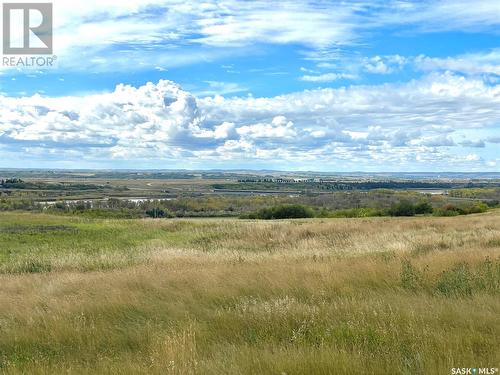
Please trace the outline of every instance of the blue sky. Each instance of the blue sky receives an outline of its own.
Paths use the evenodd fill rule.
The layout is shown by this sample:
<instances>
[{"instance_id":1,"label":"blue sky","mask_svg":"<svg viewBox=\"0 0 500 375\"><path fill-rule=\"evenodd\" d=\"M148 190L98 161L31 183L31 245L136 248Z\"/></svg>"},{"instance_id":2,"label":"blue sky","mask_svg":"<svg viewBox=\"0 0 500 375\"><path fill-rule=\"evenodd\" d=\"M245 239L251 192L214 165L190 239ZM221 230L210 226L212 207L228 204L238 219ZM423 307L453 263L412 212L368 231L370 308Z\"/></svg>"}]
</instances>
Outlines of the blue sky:
<instances>
[{"instance_id":1,"label":"blue sky","mask_svg":"<svg viewBox=\"0 0 500 375\"><path fill-rule=\"evenodd\" d=\"M45 70L0 68L0 167L87 168L237 168L339 171L500 171L500 3L496 1L400 1L363 1L353 2L284 0L270 5L270 1L178 1L174 0L88 1L76 7L69 2L56 0L54 4L54 49L58 66Z\"/></svg>"}]
</instances>

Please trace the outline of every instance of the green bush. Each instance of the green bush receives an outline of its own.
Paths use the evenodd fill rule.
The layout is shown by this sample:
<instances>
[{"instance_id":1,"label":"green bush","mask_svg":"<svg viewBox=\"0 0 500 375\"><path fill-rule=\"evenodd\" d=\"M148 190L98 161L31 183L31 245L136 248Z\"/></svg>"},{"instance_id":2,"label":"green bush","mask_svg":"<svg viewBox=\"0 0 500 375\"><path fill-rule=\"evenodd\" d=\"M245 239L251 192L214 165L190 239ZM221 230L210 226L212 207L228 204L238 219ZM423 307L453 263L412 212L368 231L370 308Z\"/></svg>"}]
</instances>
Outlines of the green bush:
<instances>
[{"instance_id":1,"label":"green bush","mask_svg":"<svg viewBox=\"0 0 500 375\"><path fill-rule=\"evenodd\" d=\"M152 218L170 218L174 216L167 210L156 207L145 211L146 216Z\"/></svg>"},{"instance_id":2,"label":"green bush","mask_svg":"<svg viewBox=\"0 0 500 375\"><path fill-rule=\"evenodd\" d=\"M472 203L464 204L459 206L451 203L446 204L435 210L434 213L437 216L452 216L473 214L478 213L482 213L488 211L488 205L482 202Z\"/></svg>"},{"instance_id":3,"label":"green bush","mask_svg":"<svg viewBox=\"0 0 500 375\"><path fill-rule=\"evenodd\" d=\"M307 218L315 217L315 213L311 208L301 205L279 205L272 207L268 208L264 208L257 211L246 216L246 218L255 219L262 219L266 220L279 219Z\"/></svg>"},{"instance_id":4,"label":"green bush","mask_svg":"<svg viewBox=\"0 0 500 375\"><path fill-rule=\"evenodd\" d=\"M482 202L477 202L472 205L465 210L465 214L482 213L487 211L488 209L488 205Z\"/></svg>"},{"instance_id":5,"label":"green bush","mask_svg":"<svg viewBox=\"0 0 500 375\"><path fill-rule=\"evenodd\" d=\"M412 263L408 260L404 260L402 263L402 270L400 275L401 283L402 287L407 290L416 291L422 287L423 283L423 277L421 272L414 267Z\"/></svg>"},{"instance_id":6,"label":"green bush","mask_svg":"<svg viewBox=\"0 0 500 375\"><path fill-rule=\"evenodd\" d=\"M485 202L486 205L491 208L500 207L500 201L495 199L496 200L490 200Z\"/></svg>"},{"instance_id":7,"label":"green bush","mask_svg":"<svg viewBox=\"0 0 500 375\"><path fill-rule=\"evenodd\" d=\"M452 269L447 271L443 271L436 286L438 292L446 296L453 296L457 297L464 296L471 296L473 291L473 276L470 267L467 263L462 263L457 265Z\"/></svg>"},{"instance_id":8,"label":"green bush","mask_svg":"<svg viewBox=\"0 0 500 375\"><path fill-rule=\"evenodd\" d=\"M382 210L374 208L353 208L351 209L337 210L324 217L339 218L357 218L364 217L385 216L387 213Z\"/></svg>"},{"instance_id":9,"label":"green bush","mask_svg":"<svg viewBox=\"0 0 500 375\"><path fill-rule=\"evenodd\" d=\"M389 210L389 215L392 216L414 216L416 213L415 206L411 203L407 201L401 201L391 206Z\"/></svg>"},{"instance_id":10,"label":"green bush","mask_svg":"<svg viewBox=\"0 0 500 375\"><path fill-rule=\"evenodd\" d=\"M426 200L415 205L415 214L432 214L433 212L433 206L428 202Z\"/></svg>"}]
</instances>

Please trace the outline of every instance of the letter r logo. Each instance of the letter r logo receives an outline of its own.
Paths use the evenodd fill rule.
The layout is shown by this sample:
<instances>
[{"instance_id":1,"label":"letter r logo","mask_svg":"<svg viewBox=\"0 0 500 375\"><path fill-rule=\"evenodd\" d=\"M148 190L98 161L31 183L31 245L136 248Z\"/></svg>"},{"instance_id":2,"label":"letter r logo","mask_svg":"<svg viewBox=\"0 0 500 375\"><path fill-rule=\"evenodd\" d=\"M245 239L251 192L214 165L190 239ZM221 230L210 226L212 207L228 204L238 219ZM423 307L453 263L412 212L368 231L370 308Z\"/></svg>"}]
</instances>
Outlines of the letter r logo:
<instances>
[{"instance_id":1,"label":"letter r logo","mask_svg":"<svg viewBox=\"0 0 500 375\"><path fill-rule=\"evenodd\" d=\"M53 50L53 30L52 3L3 3L3 54L52 54Z\"/></svg>"}]
</instances>

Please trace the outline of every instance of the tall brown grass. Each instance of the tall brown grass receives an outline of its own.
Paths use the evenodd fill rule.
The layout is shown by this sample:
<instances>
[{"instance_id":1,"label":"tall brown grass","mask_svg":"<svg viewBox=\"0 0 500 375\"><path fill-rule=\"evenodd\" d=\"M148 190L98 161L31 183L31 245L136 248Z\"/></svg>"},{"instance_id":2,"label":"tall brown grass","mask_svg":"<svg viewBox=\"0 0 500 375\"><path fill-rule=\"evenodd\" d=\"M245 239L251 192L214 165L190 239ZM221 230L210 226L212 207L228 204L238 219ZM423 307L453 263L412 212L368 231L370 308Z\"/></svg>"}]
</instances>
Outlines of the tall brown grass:
<instances>
[{"instance_id":1,"label":"tall brown grass","mask_svg":"<svg viewBox=\"0 0 500 375\"><path fill-rule=\"evenodd\" d=\"M494 211L488 214L448 218L394 218L309 220L266 222L227 220L146 220L128 221L123 230L152 231L156 234L133 249L134 264L113 263L119 252L95 255L108 258L108 268L88 272L76 242L74 251L50 258L51 272L23 274L4 274L0 276L0 373L51 373L242 374L449 374L452 367L499 367L500 360L500 212ZM117 225L112 221L101 221L99 225Z\"/></svg>"}]
</instances>

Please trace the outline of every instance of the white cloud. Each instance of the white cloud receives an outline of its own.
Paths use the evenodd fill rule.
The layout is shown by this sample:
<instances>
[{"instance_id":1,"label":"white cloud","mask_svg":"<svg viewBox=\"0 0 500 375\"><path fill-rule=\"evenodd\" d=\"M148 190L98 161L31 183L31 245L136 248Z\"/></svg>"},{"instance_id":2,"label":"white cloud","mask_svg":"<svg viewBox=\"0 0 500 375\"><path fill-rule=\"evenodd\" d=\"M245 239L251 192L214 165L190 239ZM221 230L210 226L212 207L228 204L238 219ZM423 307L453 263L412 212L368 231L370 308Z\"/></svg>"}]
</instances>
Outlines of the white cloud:
<instances>
[{"instance_id":1,"label":"white cloud","mask_svg":"<svg viewBox=\"0 0 500 375\"><path fill-rule=\"evenodd\" d=\"M272 119L270 123L259 123L250 125L246 125L242 126L235 131L244 138L252 139L265 138L278 138L280 139L293 137L297 135L296 131L295 131L293 122L289 121L283 116L277 116Z\"/></svg>"},{"instance_id":2,"label":"white cloud","mask_svg":"<svg viewBox=\"0 0 500 375\"><path fill-rule=\"evenodd\" d=\"M496 144L500 144L500 136L493 136L488 138L487 137L486 141L492 143Z\"/></svg>"},{"instance_id":3,"label":"white cloud","mask_svg":"<svg viewBox=\"0 0 500 375\"><path fill-rule=\"evenodd\" d=\"M112 0L78 2L78 7L68 0L54 0L55 52L58 56L59 70L108 71L134 71L159 67L165 69L176 66L216 59L237 53L240 47L248 48L260 44L289 44L303 47L313 53L330 57L346 46L359 45L375 31L387 27L403 27L423 32L440 30L475 31L486 31L497 34L500 21L500 6L497 0L477 0L471 5L470 1L461 0L425 1L389 1L355 2L283 0L270 5L269 1L217 0L131 0L127 2ZM368 63L367 70L385 73L384 61Z\"/></svg>"},{"instance_id":4,"label":"white cloud","mask_svg":"<svg viewBox=\"0 0 500 375\"><path fill-rule=\"evenodd\" d=\"M468 161L479 161L480 159L480 157L476 154L469 154L464 158Z\"/></svg>"},{"instance_id":5,"label":"white cloud","mask_svg":"<svg viewBox=\"0 0 500 375\"><path fill-rule=\"evenodd\" d=\"M282 44L295 43L318 47L350 42L353 37L353 26L351 20L357 7L344 4L331 4L325 3L316 5L312 2L285 1L273 3L270 7L268 1L257 0L252 2L234 1L227 1L219 4L197 20L201 37L195 42L218 46L239 46L252 44L256 41L264 41L268 43Z\"/></svg>"},{"instance_id":6,"label":"white cloud","mask_svg":"<svg viewBox=\"0 0 500 375\"><path fill-rule=\"evenodd\" d=\"M329 82L341 79L352 79L356 78L354 75L345 73L324 73L326 74L314 75L305 75L300 78L302 81L313 82Z\"/></svg>"},{"instance_id":7,"label":"white cloud","mask_svg":"<svg viewBox=\"0 0 500 375\"><path fill-rule=\"evenodd\" d=\"M371 58L364 58L362 64L362 70L370 73L379 74L389 74L402 69L407 62L407 59L399 55L389 55L387 56L375 56Z\"/></svg>"},{"instance_id":8,"label":"white cloud","mask_svg":"<svg viewBox=\"0 0 500 375\"><path fill-rule=\"evenodd\" d=\"M291 0L286 0L270 6L267 1L207 0L201 3L194 0L135 0L124 2L115 0L87 1L77 6L65 0L54 0L55 53L58 57L58 66L60 70L126 71L172 67L219 58L237 53L236 47L247 47L256 43L287 44L298 44L315 48L322 46L349 43L354 36L352 19L358 6L342 4L316 4Z\"/></svg>"},{"instance_id":9,"label":"white cloud","mask_svg":"<svg viewBox=\"0 0 500 375\"><path fill-rule=\"evenodd\" d=\"M480 74L489 74L500 75L500 49L495 49L485 52L464 54L458 56L442 58L430 57L421 55L415 58L414 63L417 69L428 71L435 71L439 70L450 71L473 75Z\"/></svg>"},{"instance_id":10,"label":"white cloud","mask_svg":"<svg viewBox=\"0 0 500 375\"><path fill-rule=\"evenodd\" d=\"M18 155L17 159L52 158L82 160L128 160L132 164L138 160L167 160L177 163L201 163L205 166L222 160L239 163L247 159L269 163L286 162L298 166L315 164L332 169L342 160L342 167L367 167L380 164L387 168L402 168L425 163L426 168L440 167L452 169L470 166L493 168L487 161L494 159L498 126L500 122L500 85L490 85L477 78L467 78L447 73L431 75L405 84L387 84L372 86L352 86L348 88L308 90L269 98L239 97L226 98L219 96L197 98L171 81L161 81L136 88L120 84L114 92L80 97L49 98L38 96L20 98L0 97L0 144L5 152ZM466 154L464 147L481 147L475 154ZM485 142L472 140L479 130Z\"/></svg>"},{"instance_id":11,"label":"white cloud","mask_svg":"<svg viewBox=\"0 0 500 375\"><path fill-rule=\"evenodd\" d=\"M217 139L225 139L229 137L235 133L235 125L234 123L230 123L224 122L224 123L215 127L214 133L214 137Z\"/></svg>"},{"instance_id":12,"label":"white cloud","mask_svg":"<svg viewBox=\"0 0 500 375\"><path fill-rule=\"evenodd\" d=\"M194 92L198 96L204 96L223 95L239 93L248 91L248 88L244 87L237 83L232 82L212 81L205 81L208 87Z\"/></svg>"},{"instance_id":13,"label":"white cloud","mask_svg":"<svg viewBox=\"0 0 500 375\"><path fill-rule=\"evenodd\" d=\"M426 32L447 31L454 30L464 32L470 31L493 30L497 27L500 21L500 3L495 0L477 0L472 3L467 0L442 0L440 1L390 1L377 12L378 17L371 21L377 25L411 25L420 31Z\"/></svg>"},{"instance_id":14,"label":"white cloud","mask_svg":"<svg viewBox=\"0 0 500 375\"><path fill-rule=\"evenodd\" d=\"M382 75L399 73L406 69L412 73L449 72L470 76L480 75L489 82L495 84L500 82L500 48L490 50L445 57L433 57L424 55L412 56L390 55L378 55L370 57L360 56L324 56L315 52L306 54L308 59L316 62L317 71L306 68L301 68L302 72L312 73L302 77L301 80L323 82L333 81L342 78L352 79L362 77L365 73ZM333 70L326 73L325 70Z\"/></svg>"},{"instance_id":15,"label":"white cloud","mask_svg":"<svg viewBox=\"0 0 500 375\"><path fill-rule=\"evenodd\" d=\"M460 143L461 145L465 147L484 148L486 145L484 141L485 140L478 139L480 140L466 140Z\"/></svg>"},{"instance_id":16,"label":"white cloud","mask_svg":"<svg viewBox=\"0 0 500 375\"><path fill-rule=\"evenodd\" d=\"M448 147L455 146L455 142L453 140L450 136L439 135L437 136L425 136L415 142L417 144L430 147Z\"/></svg>"}]
</instances>

